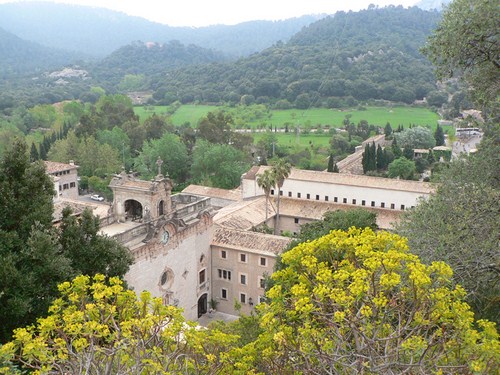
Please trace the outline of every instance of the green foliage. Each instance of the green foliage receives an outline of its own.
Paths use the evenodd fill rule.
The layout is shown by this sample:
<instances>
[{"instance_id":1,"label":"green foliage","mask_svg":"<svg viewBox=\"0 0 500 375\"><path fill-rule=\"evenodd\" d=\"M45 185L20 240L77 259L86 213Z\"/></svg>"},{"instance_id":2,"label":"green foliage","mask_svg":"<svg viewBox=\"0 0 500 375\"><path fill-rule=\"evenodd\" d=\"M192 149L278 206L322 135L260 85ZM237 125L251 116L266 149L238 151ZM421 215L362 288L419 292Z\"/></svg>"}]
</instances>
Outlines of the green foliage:
<instances>
[{"instance_id":1,"label":"green foliage","mask_svg":"<svg viewBox=\"0 0 500 375\"><path fill-rule=\"evenodd\" d=\"M203 183L204 185L228 189L234 188L240 184L241 175L249 169L249 163L244 153L229 145L223 144L215 144L202 140L198 140L193 152L193 161L191 169L192 180L196 183Z\"/></svg>"},{"instance_id":2,"label":"green foliage","mask_svg":"<svg viewBox=\"0 0 500 375\"><path fill-rule=\"evenodd\" d=\"M12 150L5 154L0 164L0 248L2 263L0 269L0 342L10 337L13 328L33 323L38 318L46 313L48 307L57 294L57 284L66 280L77 274L101 272L111 275L123 276L132 260L127 250L109 238L99 235L98 219L89 212L85 212L79 220L66 211L60 229L56 229L52 224L54 186L42 162L30 163L25 143L18 141L13 145Z\"/></svg>"},{"instance_id":3,"label":"green foliage","mask_svg":"<svg viewBox=\"0 0 500 375\"><path fill-rule=\"evenodd\" d=\"M440 127L439 123L434 133L434 137L436 142L436 146L440 146L445 145L445 139L444 132L441 126Z\"/></svg>"},{"instance_id":4,"label":"green foliage","mask_svg":"<svg viewBox=\"0 0 500 375\"><path fill-rule=\"evenodd\" d=\"M398 233L408 237L412 250L427 262L443 259L455 269L454 280L464 286L468 293L468 300L479 317L486 317L500 323L498 306L500 293L498 278L500 260L498 249L498 240L500 237L499 182L500 147L497 134L484 138L476 154L443 165L448 168L441 168L439 183L436 192L405 215L397 229Z\"/></svg>"},{"instance_id":5,"label":"green foliage","mask_svg":"<svg viewBox=\"0 0 500 375\"><path fill-rule=\"evenodd\" d=\"M141 175L143 179L150 179L158 174L157 164L156 163L159 157L163 162L162 167L162 174L168 175L176 181L181 182L186 181L189 169L189 159L186 146L182 142L178 136L170 133L164 133L160 139L155 139L145 142L142 151L135 160L135 167Z\"/></svg>"},{"instance_id":6,"label":"green foliage","mask_svg":"<svg viewBox=\"0 0 500 375\"><path fill-rule=\"evenodd\" d=\"M416 170L415 162L404 157L400 157L391 162L388 167L388 176L391 178L395 178L399 177L400 178L409 180L413 179L414 174Z\"/></svg>"},{"instance_id":7,"label":"green foliage","mask_svg":"<svg viewBox=\"0 0 500 375\"><path fill-rule=\"evenodd\" d=\"M436 145L436 141L431 130L425 127L418 126L416 127L409 128L395 134L393 136L397 139L397 143L400 147L405 148L405 147L413 149L427 149L432 148Z\"/></svg>"},{"instance_id":8,"label":"green foliage","mask_svg":"<svg viewBox=\"0 0 500 375\"><path fill-rule=\"evenodd\" d=\"M259 305L261 327L264 331L255 342L248 344L243 350L241 362L252 360L252 367L263 373L296 374L300 373L385 374L415 373L466 374L470 373L485 374L494 373L500 364L500 346L495 325L487 321L475 321L469 306L464 302L465 290L459 286L453 287L451 283L452 269L442 261L424 265L417 256L410 253L405 239L394 234L352 228L347 232L335 231L312 242L306 242L283 254L284 268L271 275L275 285L266 293L267 303Z\"/></svg>"},{"instance_id":9,"label":"green foliage","mask_svg":"<svg viewBox=\"0 0 500 375\"><path fill-rule=\"evenodd\" d=\"M476 102L487 107L491 112L498 103L498 98L500 83L500 79L498 74L500 53L499 32L499 26L498 21L499 17L498 4L488 0L454 0L445 9L442 20L428 41L424 51L435 65L437 69L437 73L440 78L457 77L463 77L470 86L470 91Z\"/></svg>"},{"instance_id":10,"label":"green foliage","mask_svg":"<svg viewBox=\"0 0 500 375\"><path fill-rule=\"evenodd\" d=\"M324 214L322 220L302 225L297 240L288 247L292 248L303 242L311 241L328 234L333 230L340 230L347 231L350 227L363 228L369 228L375 230L378 228L376 221L376 213L372 211L362 208L353 208L355 209L329 211Z\"/></svg>"}]
</instances>

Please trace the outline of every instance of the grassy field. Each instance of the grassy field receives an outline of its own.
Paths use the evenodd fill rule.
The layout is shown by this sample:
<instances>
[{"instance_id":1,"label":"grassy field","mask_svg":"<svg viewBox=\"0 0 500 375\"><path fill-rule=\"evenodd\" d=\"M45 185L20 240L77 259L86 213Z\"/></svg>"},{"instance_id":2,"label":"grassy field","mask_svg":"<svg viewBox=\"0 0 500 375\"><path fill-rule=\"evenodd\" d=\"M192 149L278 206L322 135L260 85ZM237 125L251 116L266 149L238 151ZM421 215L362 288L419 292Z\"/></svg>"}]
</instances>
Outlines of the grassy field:
<instances>
[{"instance_id":1,"label":"grassy field","mask_svg":"<svg viewBox=\"0 0 500 375\"><path fill-rule=\"evenodd\" d=\"M270 118L251 120L247 122L247 127L253 128L257 128L264 123L268 126L271 124L279 128L284 127L286 123L292 126L307 126L314 127L319 124L325 126L341 127L342 123L346 116L350 116L350 121L356 124L362 120L366 120L371 124L378 125L383 127L388 121L394 129L400 124L408 128L410 124L435 127L440 116L426 108L402 107L367 107L366 110L353 109L339 110L317 108L306 110L272 110ZM188 122L195 126L201 118L211 111L215 111L222 107L202 105L182 105L172 116L173 123L178 126ZM135 107L135 111L139 116L141 121L155 113L160 114L166 114L168 109L166 106L155 106L147 110L143 107Z\"/></svg>"},{"instance_id":2,"label":"grassy field","mask_svg":"<svg viewBox=\"0 0 500 375\"><path fill-rule=\"evenodd\" d=\"M291 149L296 147L301 148L311 147L311 145L318 147L322 147L329 148L329 142L332 136L326 132L323 134L301 134L297 137L294 133L290 132L288 133L280 132L276 133L272 133L276 135L278 145ZM257 143L262 137L265 133L258 132L256 133L252 133L254 138L254 142Z\"/></svg>"}]
</instances>

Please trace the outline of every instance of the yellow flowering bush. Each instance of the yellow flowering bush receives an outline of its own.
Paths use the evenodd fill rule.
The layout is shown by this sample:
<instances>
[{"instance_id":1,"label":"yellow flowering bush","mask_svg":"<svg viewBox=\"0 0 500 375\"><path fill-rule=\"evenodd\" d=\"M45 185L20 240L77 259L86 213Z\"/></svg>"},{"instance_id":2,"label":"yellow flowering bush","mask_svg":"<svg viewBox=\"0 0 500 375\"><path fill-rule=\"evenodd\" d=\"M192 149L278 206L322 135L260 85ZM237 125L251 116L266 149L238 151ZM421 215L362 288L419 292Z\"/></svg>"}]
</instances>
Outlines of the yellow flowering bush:
<instances>
[{"instance_id":1,"label":"yellow flowering bush","mask_svg":"<svg viewBox=\"0 0 500 375\"><path fill-rule=\"evenodd\" d=\"M138 299L134 291L124 289L119 278L111 278L107 283L103 274L92 277L78 276L71 282L65 282L59 286L61 296L51 305L48 317L39 319L37 325L15 330L12 341L0 347L0 374L11 374L14 370L13 364L31 369L33 374L77 374L81 373L98 374L155 374L192 373L211 373L222 366L221 354L225 352L234 344L236 337L216 330L199 329L194 323L184 321L181 310L172 306L164 306L160 299L151 297L148 292L143 292Z\"/></svg>"},{"instance_id":2,"label":"yellow flowering bush","mask_svg":"<svg viewBox=\"0 0 500 375\"><path fill-rule=\"evenodd\" d=\"M499 368L500 351L497 330L492 322L474 322L473 313L464 301L465 291L451 282L452 269L442 261L426 265L409 251L406 239L392 233L352 228L348 231L335 231L314 241L303 243L282 255L283 268L272 275L274 285L267 294L269 304L261 305L261 325L264 331L255 345L268 348L257 362L256 367L263 369L265 373L295 374L302 373L371 374L399 374L403 372L429 374L491 374Z\"/></svg>"}]
</instances>

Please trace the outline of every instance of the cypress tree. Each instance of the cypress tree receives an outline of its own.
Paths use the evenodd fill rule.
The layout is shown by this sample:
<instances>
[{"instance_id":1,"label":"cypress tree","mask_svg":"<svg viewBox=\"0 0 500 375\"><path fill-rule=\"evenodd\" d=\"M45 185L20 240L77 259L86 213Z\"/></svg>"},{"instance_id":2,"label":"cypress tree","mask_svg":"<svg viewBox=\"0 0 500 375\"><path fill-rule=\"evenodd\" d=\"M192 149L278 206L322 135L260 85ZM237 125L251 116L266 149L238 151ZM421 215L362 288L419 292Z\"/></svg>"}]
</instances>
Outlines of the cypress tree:
<instances>
[{"instance_id":1,"label":"cypress tree","mask_svg":"<svg viewBox=\"0 0 500 375\"><path fill-rule=\"evenodd\" d=\"M390 137L392 135L393 131L393 130L389 122L386 123L388 124L386 124L384 129L384 133L386 137Z\"/></svg>"},{"instance_id":2,"label":"cypress tree","mask_svg":"<svg viewBox=\"0 0 500 375\"><path fill-rule=\"evenodd\" d=\"M436 141L436 146L441 146L445 144L445 140L444 133L442 127L438 124L434 134L434 137Z\"/></svg>"},{"instance_id":3,"label":"cypress tree","mask_svg":"<svg viewBox=\"0 0 500 375\"><path fill-rule=\"evenodd\" d=\"M397 143L397 139L398 138L394 137L391 147L394 155L394 159L396 159L402 156L402 151L400 147L399 147Z\"/></svg>"},{"instance_id":4,"label":"cypress tree","mask_svg":"<svg viewBox=\"0 0 500 375\"><path fill-rule=\"evenodd\" d=\"M39 159L44 160L48 159L47 158L47 151L45 147L44 142L41 142L39 146Z\"/></svg>"},{"instance_id":5,"label":"cypress tree","mask_svg":"<svg viewBox=\"0 0 500 375\"><path fill-rule=\"evenodd\" d=\"M370 151L369 166L369 170L375 170L377 169L376 158L376 147L374 142L373 141L370 147Z\"/></svg>"},{"instance_id":6,"label":"cypress tree","mask_svg":"<svg viewBox=\"0 0 500 375\"><path fill-rule=\"evenodd\" d=\"M370 148L368 144L366 146L365 144L365 149L362 155L362 161L363 173L365 173L368 171L369 161L368 163L370 152Z\"/></svg>"},{"instance_id":7,"label":"cypress tree","mask_svg":"<svg viewBox=\"0 0 500 375\"><path fill-rule=\"evenodd\" d=\"M405 147L403 150L403 157L407 158L409 160L413 160L414 156L414 151L413 149L409 147Z\"/></svg>"},{"instance_id":8,"label":"cypress tree","mask_svg":"<svg viewBox=\"0 0 500 375\"><path fill-rule=\"evenodd\" d=\"M33 162L39 160L40 157L36 146L33 142L31 145L30 156L30 162Z\"/></svg>"},{"instance_id":9,"label":"cypress tree","mask_svg":"<svg viewBox=\"0 0 500 375\"><path fill-rule=\"evenodd\" d=\"M383 170L385 165L385 159L383 150L380 144L379 144L377 148L376 157L376 166L377 170Z\"/></svg>"},{"instance_id":10,"label":"cypress tree","mask_svg":"<svg viewBox=\"0 0 500 375\"><path fill-rule=\"evenodd\" d=\"M333 154L330 153L328 161L328 165L327 170L329 172L334 172L334 165Z\"/></svg>"}]
</instances>

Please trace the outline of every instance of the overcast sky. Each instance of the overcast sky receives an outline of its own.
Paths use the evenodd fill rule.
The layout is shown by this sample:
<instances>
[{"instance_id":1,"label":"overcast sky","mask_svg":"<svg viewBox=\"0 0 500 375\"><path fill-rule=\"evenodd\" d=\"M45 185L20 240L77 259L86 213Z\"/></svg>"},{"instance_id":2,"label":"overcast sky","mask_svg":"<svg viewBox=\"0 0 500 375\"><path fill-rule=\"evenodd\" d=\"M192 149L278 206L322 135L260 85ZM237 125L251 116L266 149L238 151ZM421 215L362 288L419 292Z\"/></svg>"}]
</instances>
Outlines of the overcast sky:
<instances>
[{"instance_id":1,"label":"overcast sky","mask_svg":"<svg viewBox=\"0 0 500 375\"><path fill-rule=\"evenodd\" d=\"M197 27L218 24L230 25L253 20L279 20L311 14L333 14L339 10L351 10L355 11L367 8L371 3L382 7L388 5L402 5L406 7L414 5L419 0L310 0L245 0L241 1L235 0L175 0L44 0L58 3L77 4L89 6L101 7L123 12L130 15L143 17L152 21L163 23L172 26L190 26ZM0 0L1 3L23 2L12 0Z\"/></svg>"}]
</instances>

